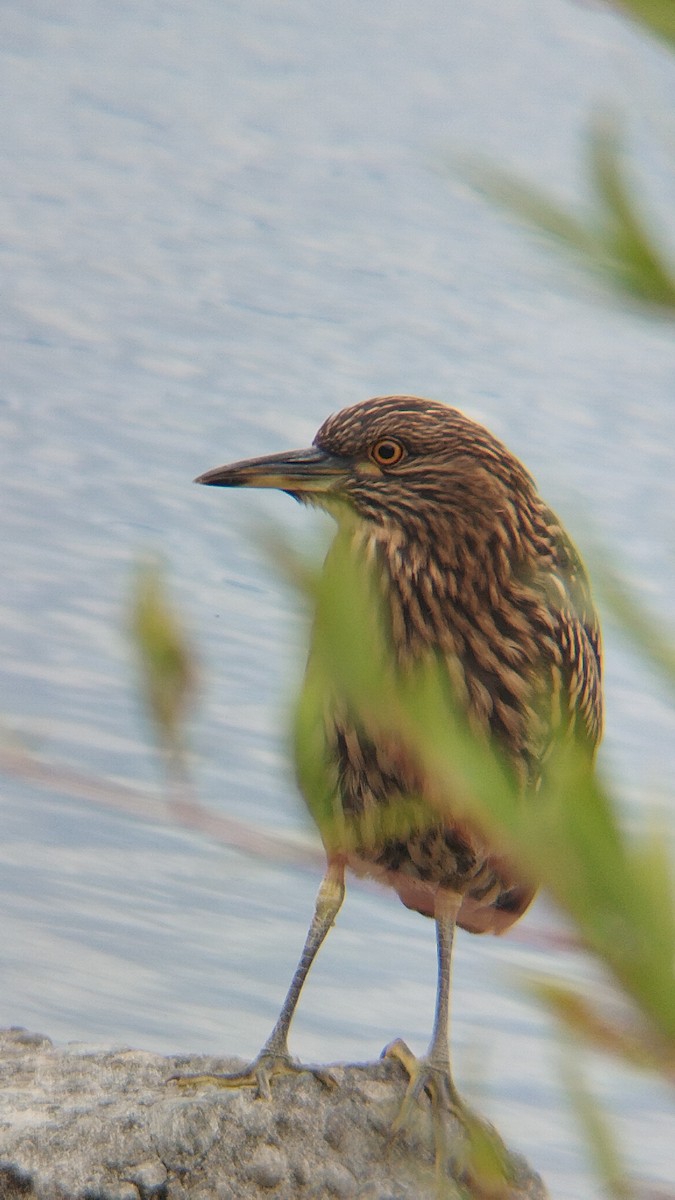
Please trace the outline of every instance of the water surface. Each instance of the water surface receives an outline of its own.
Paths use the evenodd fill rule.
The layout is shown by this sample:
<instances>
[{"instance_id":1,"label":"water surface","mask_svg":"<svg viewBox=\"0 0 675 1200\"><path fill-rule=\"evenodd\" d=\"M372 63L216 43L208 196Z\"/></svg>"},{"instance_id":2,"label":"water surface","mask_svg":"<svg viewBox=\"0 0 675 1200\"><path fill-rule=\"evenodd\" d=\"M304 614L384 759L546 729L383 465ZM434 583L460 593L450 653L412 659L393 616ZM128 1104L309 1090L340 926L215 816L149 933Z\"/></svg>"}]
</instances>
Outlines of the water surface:
<instances>
[{"instance_id":1,"label":"water surface","mask_svg":"<svg viewBox=\"0 0 675 1200\"><path fill-rule=\"evenodd\" d=\"M582 137L593 106L610 102L629 112L635 163L650 182L653 211L667 213L674 185L664 147L672 133L675 73L665 53L602 8L545 0L318 5L272 2L108 5L97 0L73 12L47 1L4 5L0 18L2 110L2 387L0 401L5 569L0 596L2 728L44 759L153 793L164 780L136 695L125 624L132 565L145 550L159 551L200 657L205 689L191 729L196 790L205 805L261 828L307 832L287 761L282 698L301 669L304 621L250 534L273 519L308 545L326 536L322 520L279 496L219 493L191 486L194 475L223 461L308 443L328 412L369 395L408 391L449 401L486 423L524 459L583 546L598 538L616 554L657 613L668 615L673 586L672 515L675 503L672 327L623 310L477 195L446 163L469 150L516 169L579 205L586 199L579 165ZM253 1055L270 1028L304 936L319 876L224 849L198 834L104 810L69 793L57 773L53 792L4 776L0 888L4 960L0 1020L41 1030L58 1040ZM520 987L522 969L557 974L591 991L598 986L587 963L548 937L556 918L541 903L506 941L459 937L454 994L457 1074L464 1087L546 1176L555 1197L588 1196L590 1185L555 1073L556 1043L546 1020ZM397 1033L422 1050L433 1018L434 930L390 897L354 887L305 993L292 1041L308 1058L371 1058ZM675 721L659 683L646 674L608 621L606 770L618 779L627 823L639 828L646 810L664 803L675 762ZM598 1063L594 1075L637 1165L667 1179L667 1100L643 1079L626 1078Z\"/></svg>"}]
</instances>

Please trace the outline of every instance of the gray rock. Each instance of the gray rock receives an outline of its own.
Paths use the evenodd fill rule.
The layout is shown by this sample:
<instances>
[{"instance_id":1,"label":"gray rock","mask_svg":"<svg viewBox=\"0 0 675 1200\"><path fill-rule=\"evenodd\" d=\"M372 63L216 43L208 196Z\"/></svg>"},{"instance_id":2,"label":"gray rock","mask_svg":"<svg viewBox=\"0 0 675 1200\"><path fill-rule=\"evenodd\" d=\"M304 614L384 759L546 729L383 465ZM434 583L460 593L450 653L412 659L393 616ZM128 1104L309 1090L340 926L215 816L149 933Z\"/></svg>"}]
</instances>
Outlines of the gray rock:
<instances>
[{"instance_id":1,"label":"gray rock","mask_svg":"<svg viewBox=\"0 0 675 1200\"><path fill-rule=\"evenodd\" d=\"M285 1153L271 1145L262 1144L256 1147L246 1170L247 1177L261 1189L275 1188L288 1177L288 1161Z\"/></svg>"},{"instance_id":2,"label":"gray rock","mask_svg":"<svg viewBox=\"0 0 675 1200\"><path fill-rule=\"evenodd\" d=\"M14 1029L0 1033L0 1200L263 1200L330 1200L334 1198L435 1200L434 1151L429 1108L426 1097L406 1129L392 1138L390 1126L405 1094L406 1078L399 1064L391 1060L360 1066L335 1067L338 1086L329 1090L309 1074L272 1080L272 1101L258 1100L250 1089L224 1090L208 1084L192 1089L171 1080L173 1074L235 1070L239 1063L188 1057L168 1059L139 1050L93 1051L76 1046L55 1049L47 1038ZM510 1182L493 1193L503 1200L545 1200L547 1191L521 1157L504 1152ZM449 1114L447 1137L454 1163L448 1163L448 1181L467 1183L465 1128Z\"/></svg>"}]
</instances>

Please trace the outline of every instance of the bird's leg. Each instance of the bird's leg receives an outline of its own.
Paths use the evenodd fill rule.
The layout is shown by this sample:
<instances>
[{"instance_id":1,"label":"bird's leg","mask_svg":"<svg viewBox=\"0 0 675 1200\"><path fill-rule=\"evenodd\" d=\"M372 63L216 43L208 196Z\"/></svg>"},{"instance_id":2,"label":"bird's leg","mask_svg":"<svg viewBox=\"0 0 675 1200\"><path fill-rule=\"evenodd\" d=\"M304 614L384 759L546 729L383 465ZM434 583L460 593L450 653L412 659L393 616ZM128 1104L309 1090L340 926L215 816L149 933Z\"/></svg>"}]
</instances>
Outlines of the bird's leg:
<instances>
[{"instance_id":1,"label":"bird's leg","mask_svg":"<svg viewBox=\"0 0 675 1200\"><path fill-rule=\"evenodd\" d=\"M449 1029L450 995L452 956L457 915L461 904L461 897L453 893L440 892L436 905L435 914L437 938L438 974L435 1016L432 1036L427 1056L427 1061L431 1069L443 1075L447 1089L448 1099L454 1106L459 1106L460 1101L452 1079L450 1059Z\"/></svg>"},{"instance_id":2,"label":"bird's leg","mask_svg":"<svg viewBox=\"0 0 675 1200\"><path fill-rule=\"evenodd\" d=\"M436 901L435 914L437 937L438 973L435 1018L431 1041L426 1056L417 1059L401 1039L397 1039L385 1048L383 1056L397 1058L402 1064L411 1079L399 1112L394 1122L393 1131L398 1131L409 1119L413 1105L424 1091L428 1092L432 1101L437 1170L446 1159L447 1144L444 1116L449 1111L461 1115L462 1104L452 1078L449 1043L449 1010L452 952L456 920L462 897L454 892L439 890Z\"/></svg>"},{"instance_id":3,"label":"bird's leg","mask_svg":"<svg viewBox=\"0 0 675 1200\"><path fill-rule=\"evenodd\" d=\"M225 1088L255 1087L259 1095L267 1098L270 1094L270 1078L275 1075L309 1072L329 1087L335 1083L329 1072L318 1067L306 1066L292 1059L288 1050L288 1033L304 982L318 952L335 920L345 894L343 863L334 862L329 864L317 896L315 910L302 953L275 1026L260 1052L250 1065L242 1071L231 1074L188 1075L176 1077L176 1082L183 1086L209 1084Z\"/></svg>"}]
</instances>

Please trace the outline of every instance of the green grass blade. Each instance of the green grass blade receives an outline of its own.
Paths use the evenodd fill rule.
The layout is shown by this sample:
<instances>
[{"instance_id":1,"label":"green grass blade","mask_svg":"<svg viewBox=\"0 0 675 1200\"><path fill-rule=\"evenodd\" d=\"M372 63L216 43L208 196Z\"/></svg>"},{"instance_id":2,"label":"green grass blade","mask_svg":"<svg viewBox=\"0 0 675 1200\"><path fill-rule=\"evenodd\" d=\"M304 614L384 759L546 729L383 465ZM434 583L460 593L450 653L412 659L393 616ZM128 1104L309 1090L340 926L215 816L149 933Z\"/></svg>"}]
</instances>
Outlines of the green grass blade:
<instances>
[{"instance_id":1,"label":"green grass blade","mask_svg":"<svg viewBox=\"0 0 675 1200\"><path fill-rule=\"evenodd\" d=\"M675 313L675 267L666 260L663 250L649 230L633 191L626 181L616 123L605 119L595 119L588 137L589 179L592 191L592 208L584 218L574 216L543 190L493 166L473 160L460 166L461 172L477 190L536 230L555 240L564 248L574 253L585 266L599 276L618 294L652 308L658 308L669 314Z\"/></svg>"},{"instance_id":2,"label":"green grass blade","mask_svg":"<svg viewBox=\"0 0 675 1200\"><path fill-rule=\"evenodd\" d=\"M147 708L162 747L177 765L182 762L185 718L196 688L197 676L196 660L182 625L169 600L163 576L157 562L148 562L138 568L135 576L129 623L129 628L138 664L141 688Z\"/></svg>"},{"instance_id":3,"label":"green grass blade","mask_svg":"<svg viewBox=\"0 0 675 1200\"><path fill-rule=\"evenodd\" d=\"M653 34L665 41L675 48L675 5L672 0L621 0L613 5L620 13L627 14L646 28Z\"/></svg>"},{"instance_id":4,"label":"green grass blade","mask_svg":"<svg viewBox=\"0 0 675 1200\"><path fill-rule=\"evenodd\" d=\"M571 1052L569 1047L562 1059L562 1072L573 1109L579 1122L598 1177L606 1195L616 1200L636 1200L636 1194L630 1183L620 1154L617 1140L600 1107L585 1084L578 1063L578 1055Z\"/></svg>"}]
</instances>

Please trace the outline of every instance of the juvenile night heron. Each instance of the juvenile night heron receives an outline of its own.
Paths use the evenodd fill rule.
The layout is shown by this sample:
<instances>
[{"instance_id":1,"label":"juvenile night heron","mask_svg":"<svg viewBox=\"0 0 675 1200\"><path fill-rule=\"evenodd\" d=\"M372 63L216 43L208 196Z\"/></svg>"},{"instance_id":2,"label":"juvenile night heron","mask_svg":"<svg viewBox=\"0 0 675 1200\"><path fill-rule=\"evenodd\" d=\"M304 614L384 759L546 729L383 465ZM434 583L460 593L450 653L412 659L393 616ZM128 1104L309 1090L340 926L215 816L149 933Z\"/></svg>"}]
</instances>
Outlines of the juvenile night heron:
<instances>
[{"instance_id":1,"label":"juvenile night heron","mask_svg":"<svg viewBox=\"0 0 675 1200\"><path fill-rule=\"evenodd\" d=\"M324 507L349 530L353 552L374 564L382 592L389 652L398 669L432 656L446 664L456 699L474 732L497 745L520 788L536 790L545 757L562 730L580 736L592 757L602 726L600 632L582 563L558 520L541 499L528 472L499 440L457 410L413 396L390 396L359 403L327 418L309 449L258 458L210 470L196 481L214 486L279 488L297 499ZM332 772L332 803L348 828L369 813L393 814L412 797L426 815L403 834L390 819L370 826L381 833L337 849L333 838L326 842L328 862L306 943L275 1028L255 1061L239 1075L207 1077L223 1086L255 1085L265 1095L272 1075L310 1069L291 1059L286 1039L305 977L343 902L345 865L392 886L406 906L436 920L438 953L438 984L434 1028L427 1056L415 1060L401 1041L390 1048L411 1074L404 1110L426 1089L436 1105L460 1106L451 1076L448 1031L450 963L455 925L476 933L503 933L524 913L535 889L516 874L504 855L453 809L453 797L424 809L425 773L396 737L366 724L332 691L322 699L323 750Z\"/></svg>"}]
</instances>

